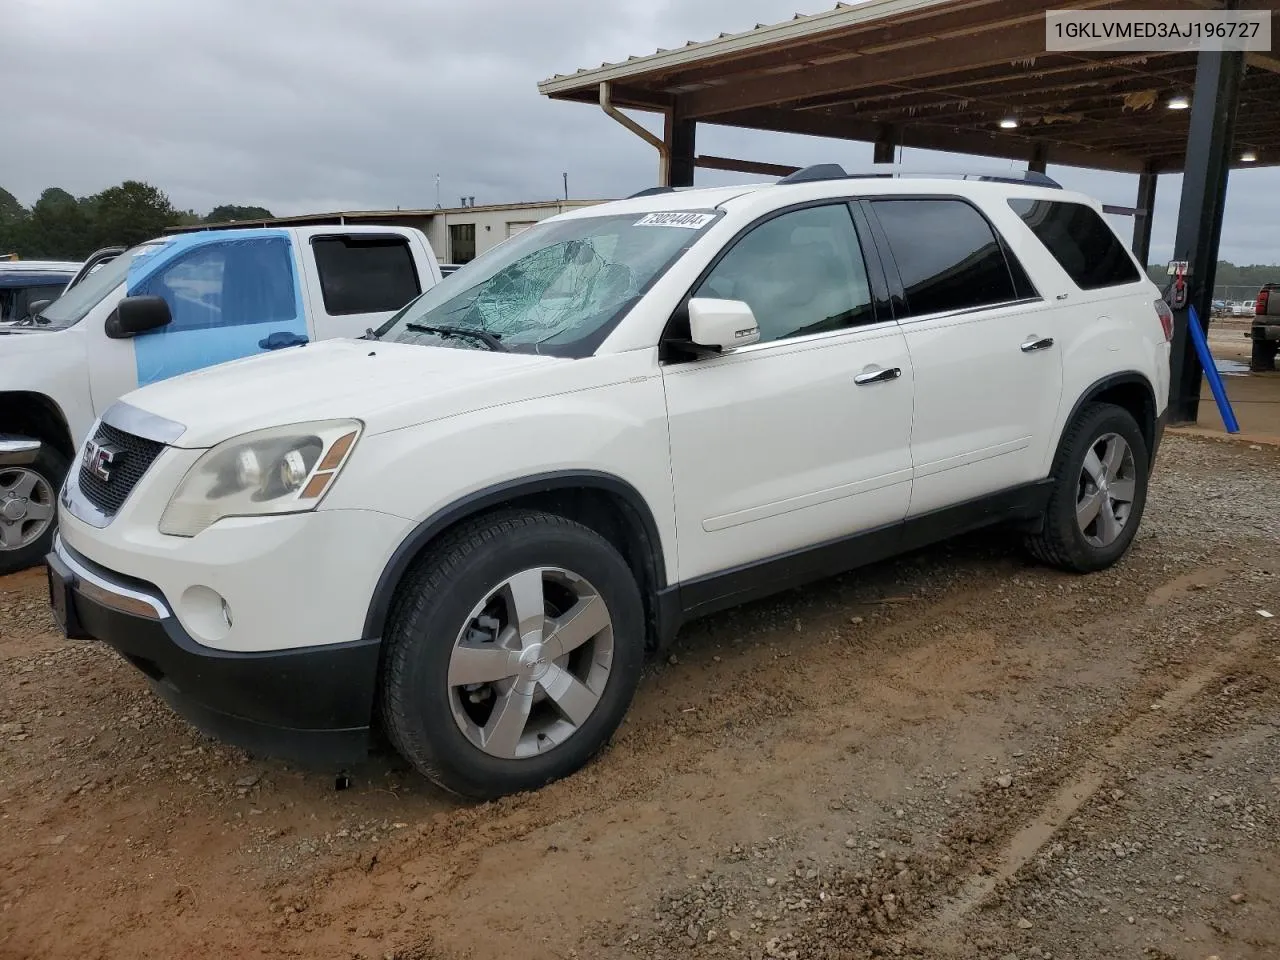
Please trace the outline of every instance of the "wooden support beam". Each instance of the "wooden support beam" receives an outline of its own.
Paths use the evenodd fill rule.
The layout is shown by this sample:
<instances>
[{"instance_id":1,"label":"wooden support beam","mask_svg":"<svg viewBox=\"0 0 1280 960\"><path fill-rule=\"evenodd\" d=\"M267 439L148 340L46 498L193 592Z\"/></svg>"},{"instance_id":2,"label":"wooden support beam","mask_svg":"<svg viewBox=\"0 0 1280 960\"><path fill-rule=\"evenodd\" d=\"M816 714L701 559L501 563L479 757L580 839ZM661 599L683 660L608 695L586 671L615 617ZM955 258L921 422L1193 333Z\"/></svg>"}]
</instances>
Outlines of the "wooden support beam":
<instances>
[{"instance_id":1,"label":"wooden support beam","mask_svg":"<svg viewBox=\"0 0 1280 960\"><path fill-rule=\"evenodd\" d=\"M1042 141L1038 141L1033 145L1032 152L1028 167L1029 171L1045 174L1047 166L1048 150L1046 144Z\"/></svg>"},{"instance_id":2,"label":"wooden support beam","mask_svg":"<svg viewBox=\"0 0 1280 960\"><path fill-rule=\"evenodd\" d=\"M1036 142L1043 139L1052 151L1055 163L1136 173L1143 169L1144 158L1116 151L1089 150L1070 142L1053 138L1051 130L1047 128L1038 136L1021 136L1017 132L983 133L936 124L910 124L899 129L900 144L906 147L985 156L1025 161L1030 156ZM760 108L706 118L705 122L729 126L803 134L874 143L880 135L881 125L857 120L782 109Z\"/></svg>"},{"instance_id":3,"label":"wooden support beam","mask_svg":"<svg viewBox=\"0 0 1280 960\"><path fill-rule=\"evenodd\" d=\"M897 147L899 138L897 129L891 125L883 124L880 134L874 142L873 157L873 164L889 164L894 162Z\"/></svg>"},{"instance_id":4,"label":"wooden support beam","mask_svg":"<svg viewBox=\"0 0 1280 960\"><path fill-rule=\"evenodd\" d=\"M707 155L699 155L695 162L697 167L725 171L783 177L795 172L802 168L795 166Z\"/></svg>"}]
</instances>

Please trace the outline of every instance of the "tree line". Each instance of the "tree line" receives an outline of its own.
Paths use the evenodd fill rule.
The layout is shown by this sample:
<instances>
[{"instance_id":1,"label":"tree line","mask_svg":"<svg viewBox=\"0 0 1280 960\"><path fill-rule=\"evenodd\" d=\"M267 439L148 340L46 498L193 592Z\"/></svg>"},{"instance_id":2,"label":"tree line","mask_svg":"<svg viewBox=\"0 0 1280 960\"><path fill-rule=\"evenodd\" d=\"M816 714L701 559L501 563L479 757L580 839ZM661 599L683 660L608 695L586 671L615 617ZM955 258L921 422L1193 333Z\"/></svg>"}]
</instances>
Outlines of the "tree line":
<instances>
[{"instance_id":1,"label":"tree line","mask_svg":"<svg viewBox=\"0 0 1280 960\"><path fill-rule=\"evenodd\" d=\"M1251 265L1237 265L1227 261L1218 261L1215 274L1215 297L1251 299L1265 283L1280 282L1280 266L1255 264ZM1166 265L1150 265L1148 269L1148 275L1156 285L1163 290L1172 280L1167 274Z\"/></svg>"},{"instance_id":2,"label":"tree line","mask_svg":"<svg viewBox=\"0 0 1280 960\"><path fill-rule=\"evenodd\" d=\"M257 206L219 205L203 217L194 211L176 209L161 189L140 181L128 180L90 196L77 198L61 187L47 187L29 210L6 190L0 187L0 256L15 254L22 259L82 260L95 250L108 246L122 245L127 247L159 235L170 226L271 218L270 210Z\"/></svg>"}]
</instances>

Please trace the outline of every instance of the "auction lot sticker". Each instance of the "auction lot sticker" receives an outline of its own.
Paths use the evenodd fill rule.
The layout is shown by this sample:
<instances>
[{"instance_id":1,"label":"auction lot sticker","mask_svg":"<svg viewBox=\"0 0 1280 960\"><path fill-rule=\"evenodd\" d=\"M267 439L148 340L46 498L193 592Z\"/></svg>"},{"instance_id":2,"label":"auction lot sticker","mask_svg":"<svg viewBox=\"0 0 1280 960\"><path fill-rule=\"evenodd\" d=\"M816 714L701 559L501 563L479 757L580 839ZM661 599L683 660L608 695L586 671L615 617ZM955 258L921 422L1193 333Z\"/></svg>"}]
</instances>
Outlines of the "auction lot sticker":
<instances>
[{"instance_id":1,"label":"auction lot sticker","mask_svg":"<svg viewBox=\"0 0 1280 960\"><path fill-rule=\"evenodd\" d=\"M667 212L652 213L644 216L633 225L638 226L656 226L677 227L697 230L702 228L715 219L715 214L671 211Z\"/></svg>"}]
</instances>

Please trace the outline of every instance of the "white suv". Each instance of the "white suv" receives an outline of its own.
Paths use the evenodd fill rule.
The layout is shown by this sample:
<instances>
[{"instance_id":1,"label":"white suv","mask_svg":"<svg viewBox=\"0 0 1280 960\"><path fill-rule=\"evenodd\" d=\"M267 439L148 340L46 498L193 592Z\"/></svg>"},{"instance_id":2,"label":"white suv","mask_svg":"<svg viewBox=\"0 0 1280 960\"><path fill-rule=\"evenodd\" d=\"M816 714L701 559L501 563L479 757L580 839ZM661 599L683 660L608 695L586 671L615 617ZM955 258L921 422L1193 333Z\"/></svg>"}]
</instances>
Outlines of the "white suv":
<instances>
[{"instance_id":1,"label":"white suv","mask_svg":"<svg viewBox=\"0 0 1280 960\"><path fill-rule=\"evenodd\" d=\"M825 165L768 185L653 192L546 220L457 271L361 340L336 340L220 366L134 391L102 416L60 496L61 534L49 559L52 602L69 635L103 639L146 673L162 696L201 729L257 752L339 763L365 754L377 729L426 776L457 793L483 798L535 787L577 769L611 737L632 699L646 654L670 639L684 620L1004 520L1020 526L1040 559L1077 572L1104 568L1124 554L1138 527L1167 400L1172 319L1152 284L1100 216L1098 204L1043 179L858 177Z\"/></svg>"}]
</instances>

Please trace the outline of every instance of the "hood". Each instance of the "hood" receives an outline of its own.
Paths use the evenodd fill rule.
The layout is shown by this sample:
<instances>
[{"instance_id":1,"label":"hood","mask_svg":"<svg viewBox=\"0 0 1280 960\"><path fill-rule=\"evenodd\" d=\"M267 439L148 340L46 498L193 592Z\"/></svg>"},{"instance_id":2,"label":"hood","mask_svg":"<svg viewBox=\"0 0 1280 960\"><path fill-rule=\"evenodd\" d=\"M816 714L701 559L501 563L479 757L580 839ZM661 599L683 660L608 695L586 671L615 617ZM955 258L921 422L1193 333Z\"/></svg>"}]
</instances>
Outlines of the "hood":
<instances>
[{"instance_id":1,"label":"hood","mask_svg":"<svg viewBox=\"0 0 1280 960\"><path fill-rule=\"evenodd\" d=\"M225 363L147 386L121 398L129 404L186 426L175 446L201 448L252 430L298 422L336 418L356 418L365 421L368 432L375 433L462 412L491 403L495 386L532 370L573 361L545 356L358 340L327 340Z\"/></svg>"}]
</instances>

